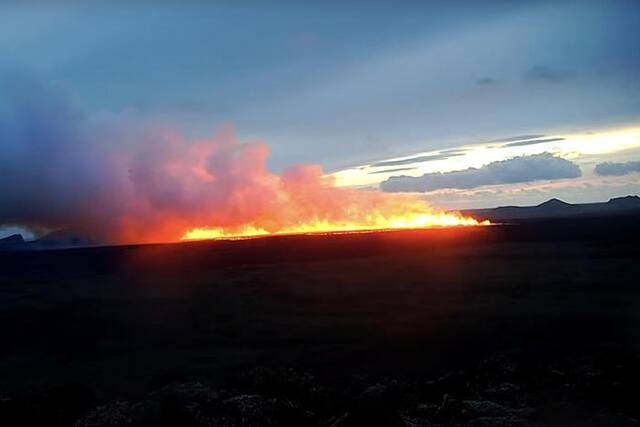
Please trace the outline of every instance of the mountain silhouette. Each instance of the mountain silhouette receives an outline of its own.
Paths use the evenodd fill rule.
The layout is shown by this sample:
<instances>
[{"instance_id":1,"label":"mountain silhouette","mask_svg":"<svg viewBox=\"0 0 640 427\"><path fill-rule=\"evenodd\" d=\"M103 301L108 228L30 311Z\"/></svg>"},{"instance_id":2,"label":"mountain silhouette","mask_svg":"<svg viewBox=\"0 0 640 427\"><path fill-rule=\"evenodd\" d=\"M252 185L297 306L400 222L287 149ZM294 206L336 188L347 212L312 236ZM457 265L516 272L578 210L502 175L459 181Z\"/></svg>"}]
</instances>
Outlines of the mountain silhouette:
<instances>
[{"instance_id":1,"label":"mountain silhouette","mask_svg":"<svg viewBox=\"0 0 640 427\"><path fill-rule=\"evenodd\" d=\"M461 213L480 219L488 219L494 221L499 221L542 218L558 218L574 216L590 216L592 217L601 216L631 214L636 212L640 214L640 197L634 195L610 199L606 202L578 204L571 204L556 198L553 198L538 205L532 206L508 206L486 209L476 209L462 210Z\"/></svg>"},{"instance_id":2,"label":"mountain silhouette","mask_svg":"<svg viewBox=\"0 0 640 427\"><path fill-rule=\"evenodd\" d=\"M96 246L99 243L88 237L66 230L61 230L50 233L34 241L27 243L37 249L55 249Z\"/></svg>"},{"instance_id":3,"label":"mountain silhouette","mask_svg":"<svg viewBox=\"0 0 640 427\"><path fill-rule=\"evenodd\" d=\"M16 234L0 239L0 250L38 250L61 249L65 249L96 246L101 244L99 242L86 236L67 230L61 230L52 232L32 241L25 241L21 234Z\"/></svg>"},{"instance_id":4,"label":"mountain silhouette","mask_svg":"<svg viewBox=\"0 0 640 427\"><path fill-rule=\"evenodd\" d=\"M24 240L21 234L13 234L3 238L0 238L0 248L2 248L16 245L23 244Z\"/></svg>"},{"instance_id":5,"label":"mountain silhouette","mask_svg":"<svg viewBox=\"0 0 640 427\"><path fill-rule=\"evenodd\" d=\"M573 205L556 198L553 198L549 200L538 205L537 206L537 207L542 208L547 208L556 209L573 206Z\"/></svg>"}]
</instances>

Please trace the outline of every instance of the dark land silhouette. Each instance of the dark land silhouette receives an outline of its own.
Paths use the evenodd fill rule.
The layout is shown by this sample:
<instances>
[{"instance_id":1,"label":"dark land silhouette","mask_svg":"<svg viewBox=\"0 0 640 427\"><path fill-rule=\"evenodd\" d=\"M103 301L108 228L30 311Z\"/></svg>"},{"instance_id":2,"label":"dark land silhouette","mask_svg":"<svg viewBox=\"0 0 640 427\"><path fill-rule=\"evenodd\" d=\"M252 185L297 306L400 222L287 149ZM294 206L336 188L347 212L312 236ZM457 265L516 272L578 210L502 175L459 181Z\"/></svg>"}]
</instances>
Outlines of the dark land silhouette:
<instances>
[{"instance_id":1,"label":"dark land silhouette","mask_svg":"<svg viewBox=\"0 0 640 427\"><path fill-rule=\"evenodd\" d=\"M623 197L613 198L606 202L587 203L579 204L571 204L555 198L535 206L508 206L486 209L472 209L460 211L464 214L483 219L488 219L494 221L515 220L539 218L593 217L608 217L620 215L627 215L635 213L640 213L640 197L636 196L627 196Z\"/></svg>"},{"instance_id":2,"label":"dark land silhouette","mask_svg":"<svg viewBox=\"0 0 640 427\"><path fill-rule=\"evenodd\" d=\"M9 250L13 251L20 250L48 250L63 249L98 246L100 243L93 239L80 234L62 230L49 233L34 240L26 241L20 234L16 234L0 239L0 250Z\"/></svg>"},{"instance_id":3,"label":"dark land silhouette","mask_svg":"<svg viewBox=\"0 0 640 427\"><path fill-rule=\"evenodd\" d=\"M308 236L286 236L234 241L214 241L173 244L0 252L0 425L163 426L319 425L324 426L387 425L636 425L640 415L636 397L640 376L640 262L640 214L628 212L624 214L522 219L497 226ZM535 209L565 210L563 203L552 201Z\"/></svg>"}]
</instances>

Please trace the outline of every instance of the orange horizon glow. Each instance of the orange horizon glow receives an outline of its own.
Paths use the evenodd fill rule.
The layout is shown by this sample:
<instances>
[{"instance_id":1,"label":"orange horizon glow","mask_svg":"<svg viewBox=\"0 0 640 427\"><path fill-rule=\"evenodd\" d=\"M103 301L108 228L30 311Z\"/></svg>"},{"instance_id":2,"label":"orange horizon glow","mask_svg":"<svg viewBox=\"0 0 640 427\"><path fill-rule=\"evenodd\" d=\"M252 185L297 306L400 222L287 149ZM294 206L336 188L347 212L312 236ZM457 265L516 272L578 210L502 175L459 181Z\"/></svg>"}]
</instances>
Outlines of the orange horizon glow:
<instances>
[{"instance_id":1,"label":"orange horizon glow","mask_svg":"<svg viewBox=\"0 0 640 427\"><path fill-rule=\"evenodd\" d=\"M262 228L251 225L226 229L222 227L195 227L185 232L180 240L187 241L221 239L236 239L266 236L304 234L329 234L367 232L409 229L420 229L468 226L481 226L492 225L488 220L482 221L456 213L437 211L426 208L425 212L414 212L401 215L392 215L387 217L379 213L366 217L363 222L340 221L332 222L324 220L317 220L293 226L288 226L272 231L268 231Z\"/></svg>"}]
</instances>

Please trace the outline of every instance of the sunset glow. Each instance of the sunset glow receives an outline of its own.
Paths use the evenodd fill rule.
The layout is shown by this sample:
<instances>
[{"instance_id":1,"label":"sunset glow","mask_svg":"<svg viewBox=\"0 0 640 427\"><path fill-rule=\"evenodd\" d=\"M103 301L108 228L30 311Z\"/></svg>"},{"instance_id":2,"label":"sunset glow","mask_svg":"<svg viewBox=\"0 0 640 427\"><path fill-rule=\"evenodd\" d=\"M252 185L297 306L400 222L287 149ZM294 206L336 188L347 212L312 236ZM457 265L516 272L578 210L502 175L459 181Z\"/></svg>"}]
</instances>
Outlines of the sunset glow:
<instances>
[{"instance_id":1,"label":"sunset glow","mask_svg":"<svg viewBox=\"0 0 640 427\"><path fill-rule=\"evenodd\" d=\"M381 182L392 176L404 175L417 177L427 173L443 173L470 168L479 168L493 162L509 159L518 156L528 156L549 152L582 163L590 164L594 159L603 160L619 157L640 150L640 128L636 124L631 126L608 128L544 135L533 144L506 142L499 143L490 141L479 143L450 146L447 150L454 150L454 155L443 155L439 150L420 152L416 152L409 156L388 158L382 158L375 162L357 165L330 173L337 186L376 186ZM399 171L397 166L380 166L378 164L391 161L402 162L402 167ZM544 138L549 141L540 143ZM412 158L417 160L411 163Z\"/></svg>"}]
</instances>

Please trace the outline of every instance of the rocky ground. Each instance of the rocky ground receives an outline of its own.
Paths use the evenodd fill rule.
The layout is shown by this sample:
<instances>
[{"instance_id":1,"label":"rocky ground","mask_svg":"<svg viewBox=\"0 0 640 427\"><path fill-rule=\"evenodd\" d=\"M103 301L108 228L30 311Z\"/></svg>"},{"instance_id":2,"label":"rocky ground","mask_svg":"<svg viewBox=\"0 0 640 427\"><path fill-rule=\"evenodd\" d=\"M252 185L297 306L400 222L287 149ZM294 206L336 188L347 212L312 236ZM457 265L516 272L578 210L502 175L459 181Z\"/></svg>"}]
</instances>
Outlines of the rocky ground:
<instances>
[{"instance_id":1,"label":"rocky ground","mask_svg":"<svg viewBox=\"0 0 640 427\"><path fill-rule=\"evenodd\" d=\"M640 418L638 399L640 340L640 249L632 239L640 233L640 217L608 219L573 219L491 227L325 236L299 236L241 241L43 251L0 251L0 426L406 426L447 425L504 426L530 425L635 426Z\"/></svg>"},{"instance_id":2,"label":"rocky ground","mask_svg":"<svg viewBox=\"0 0 640 427\"><path fill-rule=\"evenodd\" d=\"M1 425L73 425L77 427L137 426L335 426L477 426L588 425L636 426L640 415L637 397L637 389L640 367L638 355L623 354L614 349L590 355L576 355L563 361L534 360L522 349L515 349L486 359L465 370L449 372L437 378L402 378L353 376L346 378L322 378L311 373L283 367L255 367L217 384L202 378L188 378L168 382L139 400L98 401L89 390L80 385L70 384L52 389L0 398Z\"/></svg>"}]
</instances>

